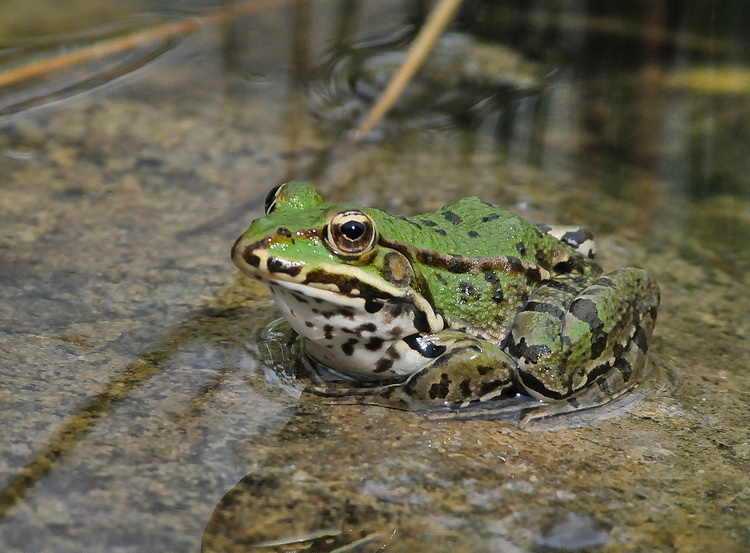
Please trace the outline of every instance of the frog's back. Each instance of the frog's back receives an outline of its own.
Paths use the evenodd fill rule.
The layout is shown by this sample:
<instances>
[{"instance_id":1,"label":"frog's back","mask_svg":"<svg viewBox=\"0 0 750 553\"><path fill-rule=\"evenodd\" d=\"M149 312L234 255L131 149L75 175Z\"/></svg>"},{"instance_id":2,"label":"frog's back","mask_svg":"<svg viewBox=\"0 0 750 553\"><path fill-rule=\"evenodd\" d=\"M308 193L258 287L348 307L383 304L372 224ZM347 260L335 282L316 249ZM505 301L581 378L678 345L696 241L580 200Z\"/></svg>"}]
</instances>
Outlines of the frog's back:
<instances>
[{"instance_id":1,"label":"frog's back","mask_svg":"<svg viewBox=\"0 0 750 553\"><path fill-rule=\"evenodd\" d=\"M498 208L475 197L468 197L430 213L404 218L414 229L412 242L417 248L432 249L447 254L457 255L470 258L510 256L534 262L545 256L545 252L537 253L536 248L544 250L561 247L560 242L511 212Z\"/></svg>"},{"instance_id":2,"label":"frog's back","mask_svg":"<svg viewBox=\"0 0 750 553\"><path fill-rule=\"evenodd\" d=\"M495 207L471 196L427 214L400 218L386 215L382 225L384 245L397 249L410 259L423 280L422 292L431 294L431 302L446 318L452 328L456 328L499 341L507 334L516 312L543 281L564 274L582 275L599 272L597 266L579 252L512 213Z\"/></svg>"}]
</instances>

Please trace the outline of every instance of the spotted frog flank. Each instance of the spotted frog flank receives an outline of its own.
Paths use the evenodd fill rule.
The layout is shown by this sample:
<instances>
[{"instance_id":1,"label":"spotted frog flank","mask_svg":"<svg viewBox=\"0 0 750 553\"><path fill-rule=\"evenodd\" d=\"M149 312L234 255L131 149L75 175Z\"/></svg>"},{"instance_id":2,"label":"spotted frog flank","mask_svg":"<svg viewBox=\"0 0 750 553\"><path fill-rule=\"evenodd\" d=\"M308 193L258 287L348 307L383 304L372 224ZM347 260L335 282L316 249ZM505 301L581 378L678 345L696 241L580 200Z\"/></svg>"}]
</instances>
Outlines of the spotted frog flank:
<instances>
[{"instance_id":1,"label":"spotted frog flank","mask_svg":"<svg viewBox=\"0 0 750 553\"><path fill-rule=\"evenodd\" d=\"M254 221L232 248L232 260L246 274L267 283L280 310L302 340L304 354L333 375L352 381L346 391L389 406L412 409L459 408L525 394L551 405L549 415L603 404L629 390L643 374L659 301L658 286L645 270L625 267L607 274L594 262L591 235L583 229L536 226L476 198L465 198L434 212L406 218L354 204L327 203L306 183L290 182L273 189L266 199L266 215Z\"/></svg>"}]
</instances>

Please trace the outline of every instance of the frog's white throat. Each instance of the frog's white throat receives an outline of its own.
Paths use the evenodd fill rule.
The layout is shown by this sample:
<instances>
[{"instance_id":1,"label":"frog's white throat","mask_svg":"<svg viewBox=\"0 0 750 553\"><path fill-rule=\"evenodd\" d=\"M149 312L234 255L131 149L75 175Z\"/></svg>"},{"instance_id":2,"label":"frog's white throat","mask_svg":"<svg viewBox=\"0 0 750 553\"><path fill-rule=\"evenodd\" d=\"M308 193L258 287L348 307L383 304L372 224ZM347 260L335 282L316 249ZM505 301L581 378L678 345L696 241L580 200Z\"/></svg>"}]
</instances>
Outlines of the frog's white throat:
<instances>
[{"instance_id":1,"label":"frog's white throat","mask_svg":"<svg viewBox=\"0 0 750 553\"><path fill-rule=\"evenodd\" d=\"M276 304L295 331L306 339L307 351L319 361L333 369L366 376L373 375L373 366L379 361L390 346L404 337L419 333L441 331L445 325L443 318L435 312L427 301L420 296L397 298L390 301L373 302L364 297L351 296L332 290L281 280L266 280L270 287Z\"/></svg>"}]
</instances>

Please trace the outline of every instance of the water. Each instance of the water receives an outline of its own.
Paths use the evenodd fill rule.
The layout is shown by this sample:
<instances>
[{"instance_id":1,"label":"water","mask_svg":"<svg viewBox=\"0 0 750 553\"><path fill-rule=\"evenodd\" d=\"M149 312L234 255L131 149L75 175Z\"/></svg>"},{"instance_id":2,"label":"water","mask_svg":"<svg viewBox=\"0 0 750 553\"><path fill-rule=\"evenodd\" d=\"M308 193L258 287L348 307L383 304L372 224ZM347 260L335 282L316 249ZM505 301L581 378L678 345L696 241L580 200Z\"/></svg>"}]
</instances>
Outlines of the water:
<instances>
[{"instance_id":1,"label":"water","mask_svg":"<svg viewBox=\"0 0 750 553\"><path fill-rule=\"evenodd\" d=\"M0 91L0 413L0 540L4 551L253 551L286 541L321 552L355 543L357 551L553 551L736 552L750 550L750 450L747 439L750 231L747 122L750 94L746 6L738 2L612 8L540 4L530 11L521 6L467 2L444 45L446 54L415 82L400 105L367 141L348 146L350 132L400 55L425 7L419 2L303 2L205 22L227 6L160 2L103 3L79 1L62 15L43 3L0 7L0 36L4 37L0 77L31 63L45 63L77 48L186 20L200 24L103 59L43 72ZM536 221L588 225L597 235L601 263L610 268L630 264L648 267L660 282L663 298L652 351L676 383L626 412L581 428L540 433L521 431L501 421L437 421L374 406L330 405L268 361L280 350L257 337L276 314L264 289L237 274L228 257L232 241L261 210L266 190L288 178L312 178L326 199L357 201L403 214L430 210L472 193Z\"/></svg>"}]
</instances>

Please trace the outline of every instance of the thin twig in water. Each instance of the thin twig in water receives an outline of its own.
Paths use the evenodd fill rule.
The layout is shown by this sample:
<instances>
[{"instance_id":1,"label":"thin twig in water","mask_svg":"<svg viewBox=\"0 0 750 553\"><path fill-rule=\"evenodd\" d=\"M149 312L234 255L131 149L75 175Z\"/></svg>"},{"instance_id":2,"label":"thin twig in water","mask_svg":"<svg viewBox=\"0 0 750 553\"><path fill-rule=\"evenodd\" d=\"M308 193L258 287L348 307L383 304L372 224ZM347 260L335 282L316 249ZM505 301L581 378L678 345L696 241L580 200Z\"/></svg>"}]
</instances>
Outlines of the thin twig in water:
<instances>
[{"instance_id":1,"label":"thin twig in water","mask_svg":"<svg viewBox=\"0 0 750 553\"><path fill-rule=\"evenodd\" d=\"M441 0L430 14L426 22L415 39L404 62L392 78L379 98L357 131L357 136L369 133L392 106L422 65L463 0Z\"/></svg>"},{"instance_id":2,"label":"thin twig in water","mask_svg":"<svg viewBox=\"0 0 750 553\"><path fill-rule=\"evenodd\" d=\"M164 24L151 29L127 36L98 43L28 64L0 73L0 88L39 77L52 72L93 60L134 49L147 44L194 32L207 25L216 24L261 10L278 6L289 2L292 0L258 0L245 3L193 19Z\"/></svg>"}]
</instances>

